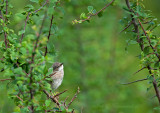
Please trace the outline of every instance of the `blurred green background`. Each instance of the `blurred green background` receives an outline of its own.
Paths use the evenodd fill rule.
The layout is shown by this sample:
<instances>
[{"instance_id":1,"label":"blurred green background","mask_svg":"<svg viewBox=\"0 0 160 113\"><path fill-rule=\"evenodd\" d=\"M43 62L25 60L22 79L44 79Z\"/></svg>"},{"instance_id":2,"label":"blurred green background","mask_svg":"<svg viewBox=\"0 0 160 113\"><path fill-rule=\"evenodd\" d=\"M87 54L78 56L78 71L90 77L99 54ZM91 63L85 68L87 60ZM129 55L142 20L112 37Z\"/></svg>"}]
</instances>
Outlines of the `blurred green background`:
<instances>
[{"instance_id":1,"label":"blurred green background","mask_svg":"<svg viewBox=\"0 0 160 113\"><path fill-rule=\"evenodd\" d=\"M85 22L81 24L76 25L72 25L72 20L77 19L82 12L87 12L87 6L93 6L97 11L102 8L106 4L107 0L70 0L70 2L63 1L63 4L65 12L63 19L59 20L59 30L60 36L55 38L56 37L52 36L52 42L55 46L57 53L56 61L64 62L65 76L62 84L57 91L62 92L65 88L69 90L61 96L62 101L66 96L69 96L68 102L75 93L78 87L80 87L81 92L71 106L75 109L77 113L83 112L84 113L159 113L160 111L154 108L158 106L158 102L156 98L151 98L155 95L153 87L148 91L146 90L152 86L146 81L125 86L120 84L144 78L149 74L145 70L135 75L131 75L139 69L140 69L139 62L138 58L136 57L139 53L138 46L134 45L129 46L127 51L125 51L126 43L126 39L131 37L123 33L121 34L118 33L125 27L120 24L120 20L124 17L126 13L122 10L122 6L124 6L124 0L118 1L120 7L116 6L112 6L106 9L106 10L101 18L93 17L90 23ZM8 83L6 82L0 82L0 113L12 113L15 108L13 101L7 97L7 93L5 85ZM159 8L160 0L144 0L145 8L152 11L154 16L156 16L160 21L160 6ZM11 0L12 4L15 8L14 13L21 11L28 2L24 0ZM15 30L19 30L21 23L17 24L20 21L15 21L12 26ZM158 27L154 33L160 34ZM0 78L4 78L2 74Z\"/></svg>"}]
</instances>

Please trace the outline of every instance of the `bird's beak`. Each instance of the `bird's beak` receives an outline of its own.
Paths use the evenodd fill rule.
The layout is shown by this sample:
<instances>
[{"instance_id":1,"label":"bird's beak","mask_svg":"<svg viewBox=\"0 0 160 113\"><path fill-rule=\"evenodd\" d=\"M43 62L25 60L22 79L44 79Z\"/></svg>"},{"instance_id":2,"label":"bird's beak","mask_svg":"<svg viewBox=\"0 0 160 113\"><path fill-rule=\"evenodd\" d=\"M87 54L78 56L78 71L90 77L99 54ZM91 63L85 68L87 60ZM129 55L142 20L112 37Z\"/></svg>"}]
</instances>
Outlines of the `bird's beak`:
<instances>
[{"instance_id":1,"label":"bird's beak","mask_svg":"<svg viewBox=\"0 0 160 113\"><path fill-rule=\"evenodd\" d=\"M61 66L65 63L61 63L60 66Z\"/></svg>"}]
</instances>

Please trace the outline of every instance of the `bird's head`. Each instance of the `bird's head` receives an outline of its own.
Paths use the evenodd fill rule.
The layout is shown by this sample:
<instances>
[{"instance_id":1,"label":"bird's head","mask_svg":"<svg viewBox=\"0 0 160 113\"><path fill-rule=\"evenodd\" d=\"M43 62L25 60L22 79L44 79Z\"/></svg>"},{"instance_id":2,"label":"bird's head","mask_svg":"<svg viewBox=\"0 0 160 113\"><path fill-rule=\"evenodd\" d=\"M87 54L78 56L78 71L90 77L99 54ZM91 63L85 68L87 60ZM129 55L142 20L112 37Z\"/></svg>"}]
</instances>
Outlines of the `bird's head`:
<instances>
[{"instance_id":1,"label":"bird's head","mask_svg":"<svg viewBox=\"0 0 160 113\"><path fill-rule=\"evenodd\" d=\"M59 71L63 70L63 63L55 62L53 65L53 71Z\"/></svg>"}]
</instances>

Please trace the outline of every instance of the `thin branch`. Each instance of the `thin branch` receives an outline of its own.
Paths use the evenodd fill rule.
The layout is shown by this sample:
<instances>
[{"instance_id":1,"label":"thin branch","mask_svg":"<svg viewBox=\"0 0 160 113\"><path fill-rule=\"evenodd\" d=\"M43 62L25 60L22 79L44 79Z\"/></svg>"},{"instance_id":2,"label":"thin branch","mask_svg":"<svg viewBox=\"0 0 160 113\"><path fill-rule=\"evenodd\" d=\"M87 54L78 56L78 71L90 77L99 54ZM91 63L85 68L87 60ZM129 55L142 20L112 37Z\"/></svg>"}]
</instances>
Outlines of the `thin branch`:
<instances>
[{"instance_id":1,"label":"thin branch","mask_svg":"<svg viewBox=\"0 0 160 113\"><path fill-rule=\"evenodd\" d=\"M86 19L82 20L79 21L83 22L91 19L92 16L96 16L97 15L104 10L114 2L116 0L112 0L110 3L105 5L105 7L104 7L100 10L94 14L89 15Z\"/></svg>"},{"instance_id":2,"label":"thin branch","mask_svg":"<svg viewBox=\"0 0 160 113\"><path fill-rule=\"evenodd\" d=\"M147 78L143 79L142 79L131 82L126 83L122 83L122 85L127 85L138 82L148 80Z\"/></svg>"},{"instance_id":3,"label":"thin branch","mask_svg":"<svg viewBox=\"0 0 160 113\"><path fill-rule=\"evenodd\" d=\"M57 99L52 96L45 90L42 91L46 94L46 96L49 98L55 103L59 106L60 106L60 105Z\"/></svg>"},{"instance_id":4,"label":"thin branch","mask_svg":"<svg viewBox=\"0 0 160 113\"><path fill-rule=\"evenodd\" d=\"M152 81L156 94L156 95L158 99L160 105L160 94L157 83L153 74L151 70L151 67L149 66L147 67L149 71L149 74L153 77L153 81Z\"/></svg>"},{"instance_id":5,"label":"thin branch","mask_svg":"<svg viewBox=\"0 0 160 113\"><path fill-rule=\"evenodd\" d=\"M25 31L27 23L29 19L29 16L33 13L31 12L29 12L26 18L24 27L24 31ZM33 12L35 13L36 13L42 9L48 2L48 0L46 0L44 4L38 9ZM24 32L21 36L20 44L22 41L24 36Z\"/></svg>"},{"instance_id":6,"label":"thin branch","mask_svg":"<svg viewBox=\"0 0 160 113\"><path fill-rule=\"evenodd\" d=\"M129 0L125 0L126 2L126 4L128 8L131 13L130 15L132 20L132 24L134 25L134 29L136 29L134 31L137 35L138 33L137 38L137 42L138 42L140 46L142 51L144 50L143 39L140 39L139 36L139 30L138 25L135 18L134 19L134 15L132 13L136 14L135 13L131 8L130 5Z\"/></svg>"},{"instance_id":7,"label":"thin branch","mask_svg":"<svg viewBox=\"0 0 160 113\"><path fill-rule=\"evenodd\" d=\"M5 36L4 40L6 48L8 48L7 37L7 32L5 32L4 35ZM7 20L8 8L8 0L6 0L6 16L5 21L7 24Z\"/></svg>"},{"instance_id":8,"label":"thin branch","mask_svg":"<svg viewBox=\"0 0 160 113\"><path fill-rule=\"evenodd\" d=\"M134 75L146 68L148 67L143 67L137 71L132 75Z\"/></svg>"},{"instance_id":9,"label":"thin branch","mask_svg":"<svg viewBox=\"0 0 160 113\"><path fill-rule=\"evenodd\" d=\"M1 82L9 80L13 80L11 79L0 79Z\"/></svg>"},{"instance_id":10,"label":"thin branch","mask_svg":"<svg viewBox=\"0 0 160 113\"><path fill-rule=\"evenodd\" d=\"M66 103L67 100L69 96L67 96L64 101L63 104L65 108L67 108Z\"/></svg>"},{"instance_id":11,"label":"thin branch","mask_svg":"<svg viewBox=\"0 0 160 113\"><path fill-rule=\"evenodd\" d=\"M121 30L119 34L121 33L130 27L133 23L133 21L129 22L129 24L122 30Z\"/></svg>"},{"instance_id":12,"label":"thin branch","mask_svg":"<svg viewBox=\"0 0 160 113\"><path fill-rule=\"evenodd\" d=\"M151 43L151 41L146 32L142 24L138 18L138 21L146 37L148 41L150 46L159 60L160 62L160 57L157 52L156 48L153 47Z\"/></svg>"},{"instance_id":13,"label":"thin branch","mask_svg":"<svg viewBox=\"0 0 160 113\"><path fill-rule=\"evenodd\" d=\"M74 96L68 104L66 108L67 110L72 103L77 97L77 95L78 95L80 91L79 86L78 89Z\"/></svg>"},{"instance_id":14,"label":"thin branch","mask_svg":"<svg viewBox=\"0 0 160 113\"><path fill-rule=\"evenodd\" d=\"M66 92L68 90L64 90L64 91L59 93L53 96L56 97Z\"/></svg>"},{"instance_id":15,"label":"thin branch","mask_svg":"<svg viewBox=\"0 0 160 113\"><path fill-rule=\"evenodd\" d=\"M47 43L48 43L51 33L51 29L53 21L54 15L53 17L53 13L52 15L50 25L49 32L47 37L48 39ZM45 52L44 56L46 56L48 52L48 49L46 44L45 51Z\"/></svg>"},{"instance_id":16,"label":"thin branch","mask_svg":"<svg viewBox=\"0 0 160 113\"><path fill-rule=\"evenodd\" d=\"M16 96L17 98L23 102L23 98L22 100L17 94ZM32 111L30 107L27 108L31 111Z\"/></svg>"},{"instance_id":17,"label":"thin branch","mask_svg":"<svg viewBox=\"0 0 160 113\"><path fill-rule=\"evenodd\" d=\"M71 113L75 113L73 108L71 112Z\"/></svg>"}]
</instances>

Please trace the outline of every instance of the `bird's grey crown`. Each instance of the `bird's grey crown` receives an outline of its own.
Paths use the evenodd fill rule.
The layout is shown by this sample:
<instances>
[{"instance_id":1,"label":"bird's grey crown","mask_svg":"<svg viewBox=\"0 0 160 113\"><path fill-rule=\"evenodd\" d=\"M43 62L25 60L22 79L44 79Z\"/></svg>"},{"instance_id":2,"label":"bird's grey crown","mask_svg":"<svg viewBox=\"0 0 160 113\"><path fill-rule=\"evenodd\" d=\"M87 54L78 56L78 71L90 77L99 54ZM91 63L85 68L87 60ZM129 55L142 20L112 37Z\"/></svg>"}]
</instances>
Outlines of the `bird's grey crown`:
<instances>
[{"instance_id":1,"label":"bird's grey crown","mask_svg":"<svg viewBox=\"0 0 160 113\"><path fill-rule=\"evenodd\" d=\"M53 65L53 70L57 70L63 63L55 62Z\"/></svg>"}]
</instances>

